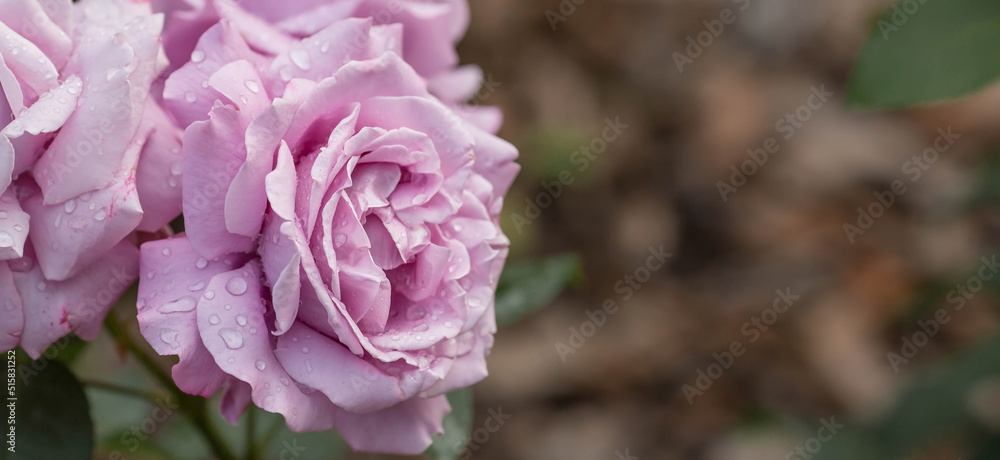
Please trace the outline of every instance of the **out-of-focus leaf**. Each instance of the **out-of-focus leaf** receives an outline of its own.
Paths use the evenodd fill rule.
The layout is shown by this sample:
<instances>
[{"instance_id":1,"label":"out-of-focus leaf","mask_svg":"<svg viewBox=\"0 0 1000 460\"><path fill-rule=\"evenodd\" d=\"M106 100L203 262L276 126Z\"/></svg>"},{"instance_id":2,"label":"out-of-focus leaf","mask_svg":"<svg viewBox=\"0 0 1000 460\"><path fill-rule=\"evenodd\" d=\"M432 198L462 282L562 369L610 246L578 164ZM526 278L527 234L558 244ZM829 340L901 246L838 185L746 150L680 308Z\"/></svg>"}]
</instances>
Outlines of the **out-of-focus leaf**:
<instances>
[{"instance_id":1,"label":"out-of-focus leaf","mask_svg":"<svg viewBox=\"0 0 1000 460\"><path fill-rule=\"evenodd\" d=\"M467 388L447 394L452 410L445 418L443 423L444 431L443 436L434 436L432 446L425 452L425 456L432 460L456 460L462 453L463 447L469 442L474 413L472 390Z\"/></svg>"},{"instance_id":2,"label":"out-of-focus leaf","mask_svg":"<svg viewBox=\"0 0 1000 460\"><path fill-rule=\"evenodd\" d=\"M501 276L497 292L496 307L498 325L502 327L513 324L553 301L580 272L580 262L578 256L571 254L565 254L546 259L510 262Z\"/></svg>"},{"instance_id":3,"label":"out-of-focus leaf","mask_svg":"<svg viewBox=\"0 0 1000 460\"><path fill-rule=\"evenodd\" d=\"M94 429L90 416L88 400L79 381L63 364L56 360L44 360L34 365L27 363L20 369L17 381L16 422L16 451L12 455L7 449L6 443L1 458L41 460L59 459L72 460L85 460L91 458L94 446Z\"/></svg>"},{"instance_id":4,"label":"out-of-focus leaf","mask_svg":"<svg viewBox=\"0 0 1000 460\"><path fill-rule=\"evenodd\" d=\"M981 89L1000 78L1000 31L1000 3L993 0L977 0L925 1L908 0L899 2L877 22L855 65L847 90L847 99L850 105L861 108L896 108L928 103L962 96Z\"/></svg>"},{"instance_id":5,"label":"out-of-focus leaf","mask_svg":"<svg viewBox=\"0 0 1000 460\"><path fill-rule=\"evenodd\" d=\"M908 454L919 451L938 442L958 436L964 436L982 429L981 422L973 412L977 392L1000 391L1000 336L995 336L953 360L950 364L914 377L910 387L902 391L890 410L875 423L867 426L859 426L848 423L849 436L836 436L815 459L819 460L863 457L831 455L835 452L849 452L850 447L842 444L854 443L878 454L877 458L907 458Z\"/></svg>"}]
</instances>

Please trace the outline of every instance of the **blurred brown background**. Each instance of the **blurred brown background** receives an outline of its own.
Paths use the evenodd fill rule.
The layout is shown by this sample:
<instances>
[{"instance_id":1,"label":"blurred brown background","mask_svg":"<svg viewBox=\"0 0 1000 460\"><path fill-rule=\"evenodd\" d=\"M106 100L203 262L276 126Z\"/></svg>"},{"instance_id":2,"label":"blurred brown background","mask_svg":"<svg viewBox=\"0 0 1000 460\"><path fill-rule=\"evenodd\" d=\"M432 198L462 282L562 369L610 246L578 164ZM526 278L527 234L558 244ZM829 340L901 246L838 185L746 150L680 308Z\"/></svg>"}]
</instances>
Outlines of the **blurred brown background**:
<instances>
[{"instance_id":1,"label":"blurred brown background","mask_svg":"<svg viewBox=\"0 0 1000 460\"><path fill-rule=\"evenodd\" d=\"M992 150L1000 138L1000 87L954 103L903 112L851 112L840 103L851 66L877 15L892 3L882 0L577 0L472 0L473 24L460 49L464 63L479 64L499 87L480 102L503 107L507 116L502 135L520 148L523 167L502 220L513 242L513 259L573 251L583 256L586 280L539 314L500 333L490 361L492 376L476 388L476 428L485 427L491 410L511 415L470 457L484 459L779 459L808 440L833 415L837 423L874 418L912 377L997 330L996 295L979 293L911 360L894 368L887 358L943 304L928 292L971 275L996 246L1000 216L991 192ZM868 230L849 241L843 224L858 225L858 207L868 207L899 178L908 188ZM724 202L716 182L724 180L772 137L780 149ZM563 362L557 350L605 299L614 299L619 310ZM649 248L662 246L674 256L625 302L615 283L646 265ZM746 351L690 405L683 390L737 341ZM680 72L673 58L727 9L734 11L732 22ZM574 179L530 225L517 225L514 218L565 170ZM629 126L581 171L579 148L602 136L607 116ZM933 146L940 127L962 136L914 179L912 157ZM801 113L810 115L789 137L787 114L807 106L813 87L835 93L831 100ZM779 289L800 296L784 313L766 317ZM925 458L958 459L961 448L944 446ZM566 12L553 31L547 12ZM755 317L774 322L765 331L749 322ZM923 310L916 307L925 298L939 303Z\"/></svg>"}]
</instances>

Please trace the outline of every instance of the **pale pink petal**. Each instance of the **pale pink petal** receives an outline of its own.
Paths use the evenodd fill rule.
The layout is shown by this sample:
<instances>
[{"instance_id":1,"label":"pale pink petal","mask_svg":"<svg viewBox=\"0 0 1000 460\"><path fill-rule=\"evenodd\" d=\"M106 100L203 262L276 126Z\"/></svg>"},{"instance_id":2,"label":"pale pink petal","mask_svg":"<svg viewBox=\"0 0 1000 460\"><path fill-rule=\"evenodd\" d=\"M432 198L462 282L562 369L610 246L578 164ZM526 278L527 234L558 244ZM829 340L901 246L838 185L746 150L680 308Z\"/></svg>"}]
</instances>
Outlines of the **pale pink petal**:
<instances>
[{"instance_id":1,"label":"pale pink petal","mask_svg":"<svg viewBox=\"0 0 1000 460\"><path fill-rule=\"evenodd\" d=\"M432 441L432 435L443 433L442 422L445 415L451 411L451 407L444 395L432 398L415 398L381 411L365 414L355 414L342 411L335 416L337 429L352 448L359 451L388 453L406 455L419 455L429 447Z\"/></svg>"}]
</instances>

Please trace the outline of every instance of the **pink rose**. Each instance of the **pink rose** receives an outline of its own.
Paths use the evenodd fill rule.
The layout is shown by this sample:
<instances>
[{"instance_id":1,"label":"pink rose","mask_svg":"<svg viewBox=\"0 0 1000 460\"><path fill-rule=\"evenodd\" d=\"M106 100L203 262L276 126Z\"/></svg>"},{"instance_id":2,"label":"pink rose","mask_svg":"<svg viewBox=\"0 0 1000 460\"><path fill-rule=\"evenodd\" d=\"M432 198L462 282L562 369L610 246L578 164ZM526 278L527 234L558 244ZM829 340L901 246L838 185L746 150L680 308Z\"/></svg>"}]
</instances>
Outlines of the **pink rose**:
<instances>
[{"instance_id":1,"label":"pink rose","mask_svg":"<svg viewBox=\"0 0 1000 460\"><path fill-rule=\"evenodd\" d=\"M150 84L166 64L158 38L163 18L150 15L149 7L122 0L21 0L4 2L0 12L0 84L0 119L6 123L0 134L0 300L3 304L0 326L0 350L20 346L35 358L54 341L71 332L89 340L95 336L108 309L137 276L138 251L126 238L136 229L154 231L167 223L180 212L179 177L164 177L163 169L180 171L180 131L160 108L148 100Z\"/></svg>"},{"instance_id":2,"label":"pink rose","mask_svg":"<svg viewBox=\"0 0 1000 460\"><path fill-rule=\"evenodd\" d=\"M402 27L399 54L422 76L430 81L432 92L448 101L460 101L471 97L483 78L480 72L474 65L455 69L459 61L455 46L465 33L469 23L469 8L466 0L298 0L291 2L267 0L154 0L155 9L168 14L164 38L167 55L176 67L188 61L199 37L221 19L231 21L253 50L268 56L281 54L301 39L312 35L345 18L371 18L374 25L397 25ZM341 38L339 43L330 42L325 46L344 46L367 47L369 35L362 33Z\"/></svg>"},{"instance_id":3,"label":"pink rose","mask_svg":"<svg viewBox=\"0 0 1000 460\"><path fill-rule=\"evenodd\" d=\"M165 97L181 118L195 120L184 133L184 212L187 235L142 245L138 317L143 335L158 353L181 357L172 374L180 389L206 397L225 387L221 412L234 422L251 401L265 410L283 414L292 431L315 431L336 427L356 450L409 454L424 452L450 408L443 394L472 384L487 376L485 360L496 330L493 306L495 289L510 244L497 225L503 198L518 170L515 148L462 118L427 92L425 81L388 46L397 26L372 26L372 19L348 19L328 25L269 60L251 51L238 32L224 22L211 28L202 38L192 60L167 80ZM325 40L360 33L369 34L369 48L322 47ZM283 61L310 61L282 76Z\"/></svg>"}]
</instances>

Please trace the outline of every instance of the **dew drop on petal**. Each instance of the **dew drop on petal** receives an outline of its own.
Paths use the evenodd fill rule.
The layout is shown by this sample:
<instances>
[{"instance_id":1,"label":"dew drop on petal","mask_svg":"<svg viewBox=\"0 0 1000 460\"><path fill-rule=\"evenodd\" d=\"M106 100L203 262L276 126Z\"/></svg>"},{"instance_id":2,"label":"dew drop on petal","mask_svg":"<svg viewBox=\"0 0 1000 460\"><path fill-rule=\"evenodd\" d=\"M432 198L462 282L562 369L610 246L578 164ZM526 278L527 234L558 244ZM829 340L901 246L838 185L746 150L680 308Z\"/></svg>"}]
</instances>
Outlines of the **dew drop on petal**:
<instances>
[{"instance_id":1,"label":"dew drop on petal","mask_svg":"<svg viewBox=\"0 0 1000 460\"><path fill-rule=\"evenodd\" d=\"M176 330L167 329L161 332L160 337L162 341L173 349L179 348L179 343L177 339L179 334Z\"/></svg>"},{"instance_id":2,"label":"dew drop on petal","mask_svg":"<svg viewBox=\"0 0 1000 460\"><path fill-rule=\"evenodd\" d=\"M220 323L221 321L218 315L212 315L209 319L209 323L212 325L216 325Z\"/></svg>"},{"instance_id":3,"label":"dew drop on petal","mask_svg":"<svg viewBox=\"0 0 1000 460\"><path fill-rule=\"evenodd\" d=\"M200 269L204 269L208 265L208 261L204 258L199 258L196 262L195 264L196 268Z\"/></svg>"},{"instance_id":4,"label":"dew drop on petal","mask_svg":"<svg viewBox=\"0 0 1000 460\"><path fill-rule=\"evenodd\" d=\"M208 300L211 300L215 298L215 292L211 290L209 290L204 293L204 298Z\"/></svg>"},{"instance_id":5,"label":"dew drop on petal","mask_svg":"<svg viewBox=\"0 0 1000 460\"><path fill-rule=\"evenodd\" d=\"M238 331L233 329L228 328L224 328L219 331L219 336L223 339L227 347L234 350L239 349L243 347L243 338L242 334Z\"/></svg>"},{"instance_id":6,"label":"dew drop on petal","mask_svg":"<svg viewBox=\"0 0 1000 460\"><path fill-rule=\"evenodd\" d=\"M246 88L252 92L252 93L257 94L261 91L259 85L256 81L252 80L246 80L245 83Z\"/></svg>"},{"instance_id":7,"label":"dew drop on petal","mask_svg":"<svg viewBox=\"0 0 1000 460\"><path fill-rule=\"evenodd\" d=\"M236 319L236 323L240 326L246 326L247 322L247 318L243 315L238 315Z\"/></svg>"},{"instance_id":8,"label":"dew drop on petal","mask_svg":"<svg viewBox=\"0 0 1000 460\"><path fill-rule=\"evenodd\" d=\"M258 370L263 371L266 367L266 363L262 360L258 360L255 362L255 366Z\"/></svg>"},{"instance_id":9,"label":"dew drop on petal","mask_svg":"<svg viewBox=\"0 0 1000 460\"><path fill-rule=\"evenodd\" d=\"M197 97L194 92L189 92L185 94L185 100L190 103L193 103L197 101Z\"/></svg>"},{"instance_id":10,"label":"dew drop on petal","mask_svg":"<svg viewBox=\"0 0 1000 460\"><path fill-rule=\"evenodd\" d=\"M303 70L309 70L311 67L311 60L308 52L302 49L298 49L291 51L290 58L294 64L298 67Z\"/></svg>"},{"instance_id":11,"label":"dew drop on petal","mask_svg":"<svg viewBox=\"0 0 1000 460\"><path fill-rule=\"evenodd\" d=\"M206 57L204 52L200 50L195 50L191 55L191 61L195 63L199 63L203 61L204 61L205 57Z\"/></svg>"},{"instance_id":12,"label":"dew drop on petal","mask_svg":"<svg viewBox=\"0 0 1000 460\"><path fill-rule=\"evenodd\" d=\"M156 310L161 313L166 314L184 312L189 312L194 310L196 306L196 302L194 298L190 297L184 297L175 301L169 302L162 305Z\"/></svg>"},{"instance_id":13,"label":"dew drop on petal","mask_svg":"<svg viewBox=\"0 0 1000 460\"><path fill-rule=\"evenodd\" d=\"M12 235L5 231L0 230L0 248L11 248L15 246L15 241Z\"/></svg>"},{"instance_id":14,"label":"dew drop on petal","mask_svg":"<svg viewBox=\"0 0 1000 460\"><path fill-rule=\"evenodd\" d=\"M73 213L76 208L76 201L74 200L68 200L64 205L64 209L66 213Z\"/></svg>"},{"instance_id":15,"label":"dew drop on petal","mask_svg":"<svg viewBox=\"0 0 1000 460\"><path fill-rule=\"evenodd\" d=\"M242 278L238 277L234 277L227 282L226 287L227 292L231 294L236 296L244 294L247 290L247 285L246 281Z\"/></svg>"}]
</instances>

